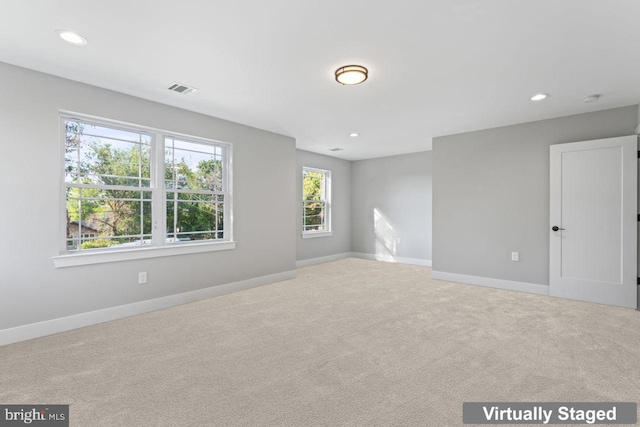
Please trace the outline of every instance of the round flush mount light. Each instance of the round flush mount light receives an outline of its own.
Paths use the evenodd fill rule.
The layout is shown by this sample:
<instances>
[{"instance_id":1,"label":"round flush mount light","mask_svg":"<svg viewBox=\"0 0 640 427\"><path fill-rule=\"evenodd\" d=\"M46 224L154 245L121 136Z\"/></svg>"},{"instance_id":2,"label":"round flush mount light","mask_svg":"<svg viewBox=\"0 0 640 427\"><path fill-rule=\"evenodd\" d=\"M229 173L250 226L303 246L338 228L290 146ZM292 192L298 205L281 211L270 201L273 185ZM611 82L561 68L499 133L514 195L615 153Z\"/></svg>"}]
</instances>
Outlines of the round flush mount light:
<instances>
[{"instance_id":1,"label":"round flush mount light","mask_svg":"<svg viewBox=\"0 0 640 427\"><path fill-rule=\"evenodd\" d=\"M357 65L349 65L341 67L335 71L335 78L337 82L343 85L356 85L361 83L368 79L368 71L365 67Z\"/></svg>"},{"instance_id":2,"label":"round flush mount light","mask_svg":"<svg viewBox=\"0 0 640 427\"><path fill-rule=\"evenodd\" d=\"M353 138L360 136L358 135L360 134L353 132L355 133L350 133L349 136Z\"/></svg>"},{"instance_id":3,"label":"round flush mount light","mask_svg":"<svg viewBox=\"0 0 640 427\"><path fill-rule=\"evenodd\" d=\"M584 98L583 101L585 103L591 103L599 101L599 100L601 97L601 95L597 94L593 94L595 95L590 95Z\"/></svg>"},{"instance_id":4,"label":"round flush mount light","mask_svg":"<svg viewBox=\"0 0 640 427\"><path fill-rule=\"evenodd\" d=\"M79 46L83 46L89 44L86 38L79 34L69 30L65 30L61 29L55 31L58 35L61 38L65 41L71 44Z\"/></svg>"},{"instance_id":5,"label":"round flush mount light","mask_svg":"<svg viewBox=\"0 0 640 427\"><path fill-rule=\"evenodd\" d=\"M548 94L540 93L538 94L536 94L530 98L532 102L533 101L540 101L546 99L548 96Z\"/></svg>"}]
</instances>

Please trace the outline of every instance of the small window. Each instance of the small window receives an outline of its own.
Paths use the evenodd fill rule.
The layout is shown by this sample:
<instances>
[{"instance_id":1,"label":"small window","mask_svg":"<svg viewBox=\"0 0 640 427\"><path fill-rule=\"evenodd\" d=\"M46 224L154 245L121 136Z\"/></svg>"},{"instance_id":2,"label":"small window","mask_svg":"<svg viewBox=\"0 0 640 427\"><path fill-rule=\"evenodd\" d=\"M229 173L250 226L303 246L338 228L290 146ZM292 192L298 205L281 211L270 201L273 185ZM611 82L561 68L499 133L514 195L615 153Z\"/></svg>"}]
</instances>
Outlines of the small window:
<instances>
[{"instance_id":1,"label":"small window","mask_svg":"<svg viewBox=\"0 0 640 427\"><path fill-rule=\"evenodd\" d=\"M303 238L305 234L327 235L331 230L331 205L330 201L331 187L331 171L305 167L303 169Z\"/></svg>"}]
</instances>

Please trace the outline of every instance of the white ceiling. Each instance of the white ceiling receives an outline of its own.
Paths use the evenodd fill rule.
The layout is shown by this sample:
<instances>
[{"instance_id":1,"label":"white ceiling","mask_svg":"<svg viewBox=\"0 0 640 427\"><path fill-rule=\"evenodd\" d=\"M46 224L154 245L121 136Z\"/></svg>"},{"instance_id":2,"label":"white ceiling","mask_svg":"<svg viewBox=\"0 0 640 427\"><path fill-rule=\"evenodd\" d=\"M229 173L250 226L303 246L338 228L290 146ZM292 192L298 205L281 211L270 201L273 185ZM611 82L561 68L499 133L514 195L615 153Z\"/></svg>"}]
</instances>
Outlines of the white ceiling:
<instances>
[{"instance_id":1,"label":"white ceiling","mask_svg":"<svg viewBox=\"0 0 640 427\"><path fill-rule=\"evenodd\" d=\"M3 0L0 18L0 61L6 62L295 137L298 148L352 160L428 150L433 136L444 135L640 103L640 36L637 29L640 1L630 0L396 0L392 2L356 0L268 0L223 1L205 0L111 0L103 2L82 0ZM333 73L340 65L360 64L370 68L370 79L360 86L341 86L334 81ZM53 31L57 29L72 29L88 38L90 44L81 48L64 43ZM195 94L182 96L165 89L173 80L199 88ZM539 91L552 94L545 102L532 103L528 98ZM583 104L582 97L596 93L604 95L598 103ZM360 138L349 138L349 132L360 132ZM336 146L345 150L335 153L327 150Z\"/></svg>"}]
</instances>

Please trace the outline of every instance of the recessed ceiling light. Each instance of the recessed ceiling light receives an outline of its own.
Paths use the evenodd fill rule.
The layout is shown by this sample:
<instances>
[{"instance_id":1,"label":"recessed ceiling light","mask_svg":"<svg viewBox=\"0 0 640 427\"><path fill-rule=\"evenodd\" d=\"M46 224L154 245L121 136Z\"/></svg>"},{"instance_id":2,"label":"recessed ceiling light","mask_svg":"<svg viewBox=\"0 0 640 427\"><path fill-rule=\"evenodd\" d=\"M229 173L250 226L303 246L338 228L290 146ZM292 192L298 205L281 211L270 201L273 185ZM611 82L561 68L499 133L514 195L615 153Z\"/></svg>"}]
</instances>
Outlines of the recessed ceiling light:
<instances>
[{"instance_id":1,"label":"recessed ceiling light","mask_svg":"<svg viewBox=\"0 0 640 427\"><path fill-rule=\"evenodd\" d=\"M533 101L540 101L546 99L548 96L548 94L540 93L541 94L536 94L530 98Z\"/></svg>"},{"instance_id":2,"label":"recessed ceiling light","mask_svg":"<svg viewBox=\"0 0 640 427\"><path fill-rule=\"evenodd\" d=\"M597 102L601 97L601 95L597 94L593 94L595 95L591 95L584 98L583 101L585 103L590 103Z\"/></svg>"},{"instance_id":3,"label":"recessed ceiling light","mask_svg":"<svg viewBox=\"0 0 640 427\"><path fill-rule=\"evenodd\" d=\"M350 133L349 136L354 138L359 136L359 134L354 132L355 133Z\"/></svg>"},{"instance_id":4,"label":"recessed ceiling light","mask_svg":"<svg viewBox=\"0 0 640 427\"><path fill-rule=\"evenodd\" d=\"M368 79L368 71L365 67L357 65L350 65L348 66L344 66L340 68L335 71L335 77L336 81L343 85L356 85L361 83Z\"/></svg>"},{"instance_id":5,"label":"recessed ceiling light","mask_svg":"<svg viewBox=\"0 0 640 427\"><path fill-rule=\"evenodd\" d=\"M63 40L67 42L75 45L82 46L89 44L88 43L87 39L81 35L69 30L56 30L56 32Z\"/></svg>"}]
</instances>

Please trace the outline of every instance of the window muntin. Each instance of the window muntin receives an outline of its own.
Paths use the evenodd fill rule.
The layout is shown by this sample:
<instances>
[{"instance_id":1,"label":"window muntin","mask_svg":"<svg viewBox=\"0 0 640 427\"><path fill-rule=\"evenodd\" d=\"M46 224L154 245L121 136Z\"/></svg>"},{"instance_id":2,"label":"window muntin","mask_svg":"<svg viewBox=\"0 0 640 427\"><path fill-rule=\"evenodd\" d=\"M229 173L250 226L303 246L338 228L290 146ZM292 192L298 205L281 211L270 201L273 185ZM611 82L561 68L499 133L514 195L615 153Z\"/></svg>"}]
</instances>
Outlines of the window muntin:
<instances>
[{"instance_id":1,"label":"window muntin","mask_svg":"<svg viewBox=\"0 0 640 427\"><path fill-rule=\"evenodd\" d=\"M330 222L330 171L304 167L303 170L303 232L307 233L324 232L331 231Z\"/></svg>"},{"instance_id":2,"label":"window muntin","mask_svg":"<svg viewBox=\"0 0 640 427\"><path fill-rule=\"evenodd\" d=\"M65 151L66 237L65 250L72 252L88 249L154 246L191 241L231 241L230 226L225 227L225 213L230 213L228 171L230 149L228 144L171 136L159 131L127 128L87 120L63 117Z\"/></svg>"}]
</instances>

